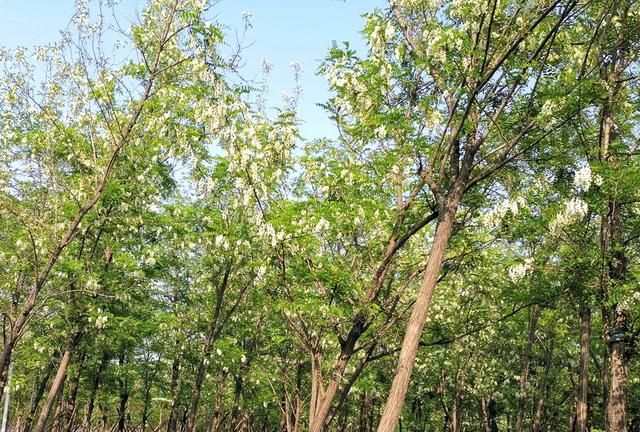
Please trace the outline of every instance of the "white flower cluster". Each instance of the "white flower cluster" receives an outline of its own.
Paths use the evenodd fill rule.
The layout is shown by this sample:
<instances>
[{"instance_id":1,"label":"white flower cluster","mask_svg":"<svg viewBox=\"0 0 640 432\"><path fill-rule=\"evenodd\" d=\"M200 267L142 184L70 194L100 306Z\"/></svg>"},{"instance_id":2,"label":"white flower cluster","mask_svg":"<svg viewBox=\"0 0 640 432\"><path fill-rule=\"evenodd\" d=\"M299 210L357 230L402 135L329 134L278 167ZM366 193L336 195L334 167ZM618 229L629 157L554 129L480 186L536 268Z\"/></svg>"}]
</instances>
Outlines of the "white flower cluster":
<instances>
[{"instance_id":1,"label":"white flower cluster","mask_svg":"<svg viewBox=\"0 0 640 432\"><path fill-rule=\"evenodd\" d=\"M530 272L532 268L531 264L533 259L527 258L524 263L515 265L510 268L508 272L510 278L515 284L521 280Z\"/></svg>"},{"instance_id":2,"label":"white flower cluster","mask_svg":"<svg viewBox=\"0 0 640 432\"><path fill-rule=\"evenodd\" d=\"M597 186L601 186L603 182L602 176L598 175L593 175L591 169L589 165L586 165L582 168L574 172L574 186L579 190L584 192L588 191L593 183Z\"/></svg>"},{"instance_id":3,"label":"white flower cluster","mask_svg":"<svg viewBox=\"0 0 640 432\"><path fill-rule=\"evenodd\" d=\"M520 209L526 207L526 200L522 197L518 197L512 200L507 199L497 204L495 208L483 216L483 225L488 228L493 229L499 227L503 219L510 212L513 216L517 215Z\"/></svg>"},{"instance_id":4,"label":"white flower cluster","mask_svg":"<svg viewBox=\"0 0 640 432\"><path fill-rule=\"evenodd\" d=\"M631 308L632 305L640 303L640 291L637 291L633 293L631 297L627 297L621 300L616 307L618 313L623 313Z\"/></svg>"},{"instance_id":5,"label":"white flower cluster","mask_svg":"<svg viewBox=\"0 0 640 432\"><path fill-rule=\"evenodd\" d=\"M588 207L587 203L578 197L574 197L566 203L565 208L559 212L555 219L551 222L549 227L552 233L557 233L564 227L581 220L588 214Z\"/></svg>"},{"instance_id":6,"label":"white flower cluster","mask_svg":"<svg viewBox=\"0 0 640 432\"><path fill-rule=\"evenodd\" d=\"M591 185L592 181L592 173L589 165L585 165L584 167L574 172L574 186L583 191L588 191Z\"/></svg>"},{"instance_id":7,"label":"white flower cluster","mask_svg":"<svg viewBox=\"0 0 640 432\"><path fill-rule=\"evenodd\" d=\"M387 136L387 131L385 125L380 125L380 126L376 128L374 132L377 138L384 140Z\"/></svg>"}]
</instances>

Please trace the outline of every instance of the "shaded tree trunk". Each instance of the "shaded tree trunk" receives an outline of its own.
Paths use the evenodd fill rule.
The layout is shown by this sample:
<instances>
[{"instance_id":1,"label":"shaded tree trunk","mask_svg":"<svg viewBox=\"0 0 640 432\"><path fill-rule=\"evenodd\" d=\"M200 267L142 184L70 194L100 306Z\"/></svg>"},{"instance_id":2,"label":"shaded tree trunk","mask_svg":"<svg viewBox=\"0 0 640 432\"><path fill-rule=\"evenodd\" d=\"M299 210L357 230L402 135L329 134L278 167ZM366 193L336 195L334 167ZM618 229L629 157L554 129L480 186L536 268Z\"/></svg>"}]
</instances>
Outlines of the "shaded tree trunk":
<instances>
[{"instance_id":1,"label":"shaded tree trunk","mask_svg":"<svg viewBox=\"0 0 640 432\"><path fill-rule=\"evenodd\" d=\"M535 340L535 334L541 310L539 305L534 305L532 309L528 326L528 333L526 346L523 354L521 363L522 365L519 383L518 410L516 415L515 432L524 432L524 416L527 398L526 396L528 380L529 376L532 351Z\"/></svg>"},{"instance_id":2,"label":"shaded tree trunk","mask_svg":"<svg viewBox=\"0 0 640 432\"><path fill-rule=\"evenodd\" d=\"M102 357L99 364L92 382L90 393L85 407L85 411L82 424L80 430L84 432L89 432L91 428L91 421L93 413L96 395L100 384L102 373L109 358L107 353L105 352Z\"/></svg>"},{"instance_id":3,"label":"shaded tree trunk","mask_svg":"<svg viewBox=\"0 0 640 432\"><path fill-rule=\"evenodd\" d=\"M120 353L119 361L119 365L121 369L121 373L122 375L119 381L120 393L120 398L118 410L118 419L117 428L118 432L126 432L126 412L129 395L128 381L124 370L125 360L125 353L124 351Z\"/></svg>"},{"instance_id":4,"label":"shaded tree trunk","mask_svg":"<svg viewBox=\"0 0 640 432\"><path fill-rule=\"evenodd\" d=\"M576 423L575 430L578 432L587 432L589 409L588 399L589 377L589 355L591 331L591 311L588 305L583 304L580 309L580 362L577 401L576 406Z\"/></svg>"},{"instance_id":5,"label":"shaded tree trunk","mask_svg":"<svg viewBox=\"0 0 640 432\"><path fill-rule=\"evenodd\" d=\"M178 337L176 337L174 354L174 358L172 364L172 370L170 390L171 394L171 404L167 427L167 432L176 432L177 430L178 413L177 411L179 391L180 365L180 341Z\"/></svg>"},{"instance_id":6,"label":"shaded tree trunk","mask_svg":"<svg viewBox=\"0 0 640 432\"><path fill-rule=\"evenodd\" d=\"M554 340L552 338L549 345L550 346L546 349L544 371L539 386L538 395L538 399L536 403L536 406L532 423L532 432L542 432L543 419L545 410L545 402L547 395L549 392L549 384L548 379L550 370L552 365L554 344Z\"/></svg>"},{"instance_id":7,"label":"shaded tree trunk","mask_svg":"<svg viewBox=\"0 0 640 432\"><path fill-rule=\"evenodd\" d=\"M49 379L53 371L54 367L54 361L48 363L44 376L40 382L37 390L32 401L29 412L24 425L23 432L31 432L33 420L35 416L38 406L41 400L44 395Z\"/></svg>"}]
</instances>

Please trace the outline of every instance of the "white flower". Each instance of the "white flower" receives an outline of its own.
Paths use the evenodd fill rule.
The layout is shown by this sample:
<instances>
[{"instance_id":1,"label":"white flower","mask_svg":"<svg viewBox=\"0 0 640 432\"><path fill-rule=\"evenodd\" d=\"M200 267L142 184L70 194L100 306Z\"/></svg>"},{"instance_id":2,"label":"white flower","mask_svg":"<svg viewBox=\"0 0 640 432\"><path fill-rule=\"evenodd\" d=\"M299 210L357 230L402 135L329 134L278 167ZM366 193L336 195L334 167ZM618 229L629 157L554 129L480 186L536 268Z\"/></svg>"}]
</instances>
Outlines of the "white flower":
<instances>
[{"instance_id":1,"label":"white flower","mask_svg":"<svg viewBox=\"0 0 640 432\"><path fill-rule=\"evenodd\" d=\"M510 213L514 216L516 216L521 208L526 207L526 201L523 197L519 197L512 200L507 199L497 204L495 208L483 216L483 224L488 228L498 228L507 214Z\"/></svg>"},{"instance_id":2,"label":"white flower","mask_svg":"<svg viewBox=\"0 0 640 432\"><path fill-rule=\"evenodd\" d=\"M240 359L242 364L246 363L247 359L245 355L243 354Z\"/></svg>"},{"instance_id":3,"label":"white flower","mask_svg":"<svg viewBox=\"0 0 640 432\"><path fill-rule=\"evenodd\" d=\"M315 233L320 233L324 232L329 229L330 225L328 221L324 218L320 218L314 229Z\"/></svg>"},{"instance_id":4,"label":"white flower","mask_svg":"<svg viewBox=\"0 0 640 432\"><path fill-rule=\"evenodd\" d=\"M593 176L593 184L594 184L599 187L600 186L602 186L603 182L603 177L598 174L597 174Z\"/></svg>"},{"instance_id":5,"label":"white flower","mask_svg":"<svg viewBox=\"0 0 640 432\"><path fill-rule=\"evenodd\" d=\"M217 355L220 356L222 355L222 351L218 348L216 350Z\"/></svg>"},{"instance_id":6,"label":"white flower","mask_svg":"<svg viewBox=\"0 0 640 432\"><path fill-rule=\"evenodd\" d=\"M531 268L530 264L526 263L518 264L510 268L508 272L510 279L515 283L516 283L523 279L530 270Z\"/></svg>"},{"instance_id":7,"label":"white flower","mask_svg":"<svg viewBox=\"0 0 640 432\"><path fill-rule=\"evenodd\" d=\"M554 234L564 227L581 220L588 214L588 204L578 197L574 197L565 204L565 207L550 224L550 229Z\"/></svg>"},{"instance_id":8,"label":"white flower","mask_svg":"<svg viewBox=\"0 0 640 432\"><path fill-rule=\"evenodd\" d=\"M382 125L377 128L374 131L377 138L381 139L385 139L387 135L387 131L385 126L383 125Z\"/></svg>"},{"instance_id":9,"label":"white flower","mask_svg":"<svg viewBox=\"0 0 640 432\"><path fill-rule=\"evenodd\" d=\"M592 181L592 173L589 165L585 165L584 167L576 171L574 175L574 186L582 191L588 191L591 185Z\"/></svg>"}]
</instances>

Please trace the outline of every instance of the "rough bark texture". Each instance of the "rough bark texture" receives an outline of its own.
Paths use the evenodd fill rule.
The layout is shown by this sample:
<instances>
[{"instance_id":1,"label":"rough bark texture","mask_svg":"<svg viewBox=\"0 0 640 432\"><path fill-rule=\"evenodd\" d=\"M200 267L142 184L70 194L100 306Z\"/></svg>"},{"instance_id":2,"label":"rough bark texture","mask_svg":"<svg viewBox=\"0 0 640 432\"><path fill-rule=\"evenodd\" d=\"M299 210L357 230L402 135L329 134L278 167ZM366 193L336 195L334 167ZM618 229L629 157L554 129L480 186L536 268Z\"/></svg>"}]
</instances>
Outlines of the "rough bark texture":
<instances>
[{"instance_id":1,"label":"rough bark texture","mask_svg":"<svg viewBox=\"0 0 640 432\"><path fill-rule=\"evenodd\" d=\"M72 354L72 348L69 348L64 352L56 374L45 402L40 414L38 421L35 428L35 432L45 432L47 420L52 407L61 390L66 377L66 373Z\"/></svg>"},{"instance_id":2,"label":"rough bark texture","mask_svg":"<svg viewBox=\"0 0 640 432\"><path fill-rule=\"evenodd\" d=\"M378 432L393 432L397 426L408 388L422 332L433 295L438 279L452 230L458 203L454 202L444 211L438 224L424 275L416 301L408 322L405 335L399 357L396 371L382 417L378 426Z\"/></svg>"}]
</instances>

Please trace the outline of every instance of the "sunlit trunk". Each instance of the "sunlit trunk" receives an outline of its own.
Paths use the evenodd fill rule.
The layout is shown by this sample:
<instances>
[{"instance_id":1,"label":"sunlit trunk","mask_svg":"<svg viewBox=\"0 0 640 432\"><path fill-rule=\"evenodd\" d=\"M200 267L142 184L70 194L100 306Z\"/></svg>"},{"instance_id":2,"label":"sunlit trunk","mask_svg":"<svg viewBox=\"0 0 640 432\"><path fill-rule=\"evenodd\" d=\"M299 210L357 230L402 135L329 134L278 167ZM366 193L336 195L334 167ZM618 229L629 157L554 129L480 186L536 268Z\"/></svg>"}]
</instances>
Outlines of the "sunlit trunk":
<instances>
[{"instance_id":1,"label":"sunlit trunk","mask_svg":"<svg viewBox=\"0 0 640 432\"><path fill-rule=\"evenodd\" d=\"M452 230L458 204L456 200L443 212L437 226L431 250L418 295L409 318L396 369L390 392L378 428L378 432L393 432L397 426L408 388L423 328L426 321L428 311L438 279Z\"/></svg>"}]
</instances>

